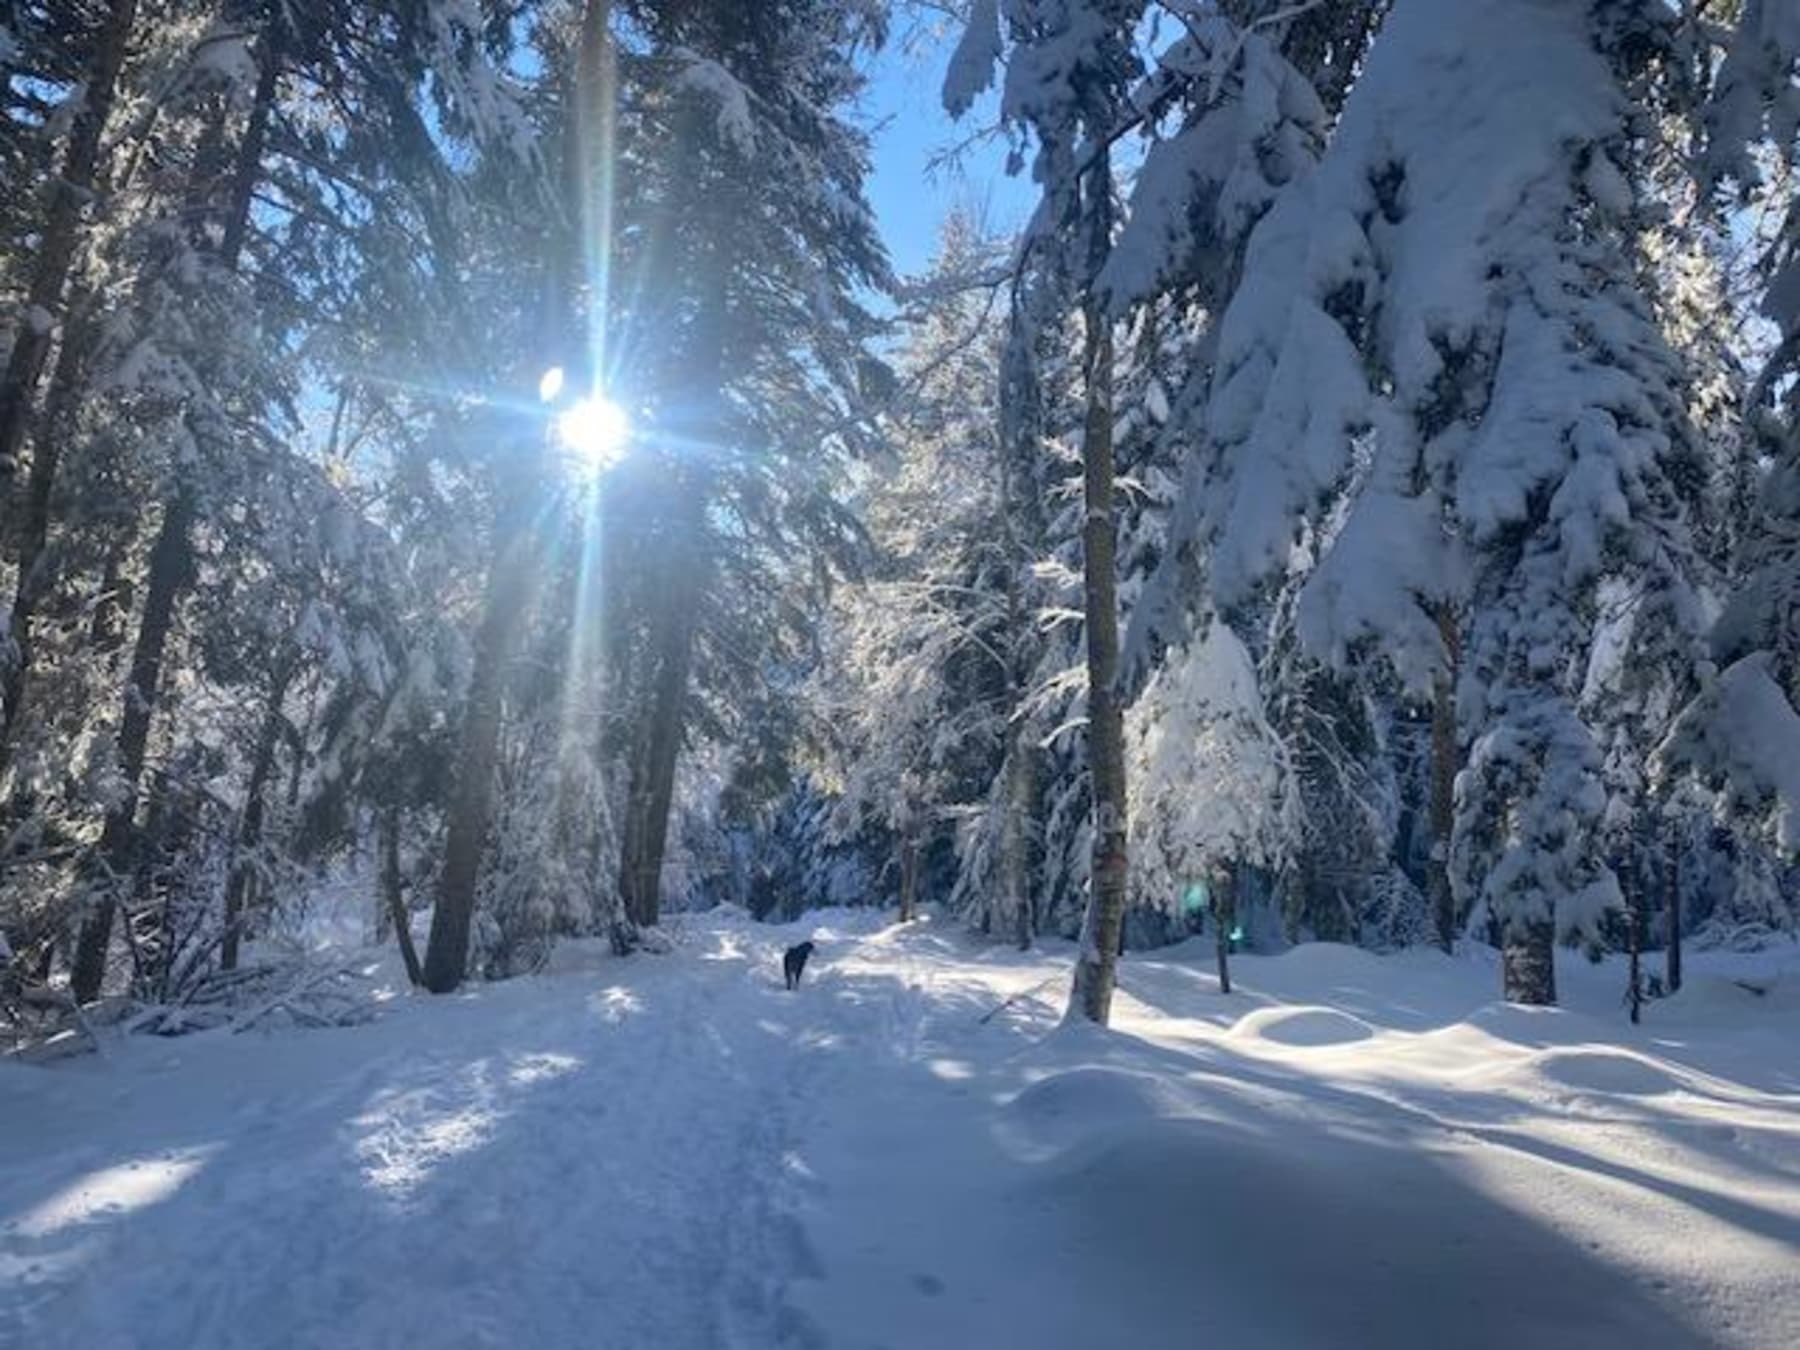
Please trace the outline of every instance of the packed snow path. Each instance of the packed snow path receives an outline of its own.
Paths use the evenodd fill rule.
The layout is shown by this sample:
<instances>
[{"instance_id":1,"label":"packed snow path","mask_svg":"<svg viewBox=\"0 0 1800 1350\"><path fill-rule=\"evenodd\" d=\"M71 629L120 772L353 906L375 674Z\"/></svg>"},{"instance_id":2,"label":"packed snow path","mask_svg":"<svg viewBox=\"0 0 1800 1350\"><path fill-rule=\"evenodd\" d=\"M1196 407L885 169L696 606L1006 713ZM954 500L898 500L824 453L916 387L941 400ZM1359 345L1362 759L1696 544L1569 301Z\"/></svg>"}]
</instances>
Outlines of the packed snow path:
<instances>
[{"instance_id":1,"label":"packed snow path","mask_svg":"<svg viewBox=\"0 0 1800 1350\"><path fill-rule=\"evenodd\" d=\"M1240 965L1244 993L1221 997L1196 947L1129 960L1113 1033L1053 1029L1069 953L983 949L932 923L882 930L873 916L837 916L779 929L718 913L681 923L673 953L619 961L580 954L560 972L441 999L403 998L367 1028L132 1042L98 1059L43 1070L0 1064L0 1345L186 1350L190 1347L832 1347L889 1350L990 1346L1351 1350L1713 1346L1787 1350L1800 1341L1800 1005L1794 955L1749 963L1756 994L1697 965L1691 989L1634 1033L1616 1012L1616 969L1565 969L1570 1012L1498 1008L1486 962L1315 947ZM778 951L804 934L820 944L800 993L781 989Z\"/></svg>"}]
</instances>

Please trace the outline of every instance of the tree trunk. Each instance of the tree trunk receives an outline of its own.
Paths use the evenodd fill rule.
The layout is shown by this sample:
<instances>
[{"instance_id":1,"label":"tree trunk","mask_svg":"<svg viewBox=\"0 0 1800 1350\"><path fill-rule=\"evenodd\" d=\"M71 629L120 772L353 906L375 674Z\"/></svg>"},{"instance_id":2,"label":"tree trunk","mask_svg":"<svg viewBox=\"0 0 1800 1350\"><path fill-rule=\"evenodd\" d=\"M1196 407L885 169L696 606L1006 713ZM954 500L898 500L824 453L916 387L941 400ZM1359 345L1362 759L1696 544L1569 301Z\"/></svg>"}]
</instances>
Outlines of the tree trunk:
<instances>
[{"instance_id":1,"label":"tree trunk","mask_svg":"<svg viewBox=\"0 0 1800 1350\"><path fill-rule=\"evenodd\" d=\"M677 568L683 579L658 609L659 629L654 639L656 648L646 674L652 683L649 716L633 762L621 844L620 891L627 919L636 928L654 927L659 919L661 879L676 772L685 724L685 709L702 589L696 577L697 559ZM701 541L694 539L677 546L697 553Z\"/></svg>"},{"instance_id":2,"label":"tree trunk","mask_svg":"<svg viewBox=\"0 0 1800 1350\"><path fill-rule=\"evenodd\" d=\"M228 971L236 968L242 932L256 870L265 817L267 788L274 771L283 718L281 707L297 664L291 659L284 659L270 690L254 756L244 804L232 850L232 866L227 885L224 916L225 927L221 950L221 967Z\"/></svg>"},{"instance_id":3,"label":"tree trunk","mask_svg":"<svg viewBox=\"0 0 1800 1350\"><path fill-rule=\"evenodd\" d=\"M399 849L401 829L400 810L396 805L383 808L380 819L380 884L386 913L393 928L410 983L415 987L423 986L423 974L410 929L410 916L405 901Z\"/></svg>"},{"instance_id":4,"label":"tree trunk","mask_svg":"<svg viewBox=\"0 0 1800 1350\"><path fill-rule=\"evenodd\" d=\"M1634 878L1628 898L1628 984L1626 996L1630 1020L1633 1025L1640 1023L1644 992L1641 965L1641 959L1644 942L1646 900L1643 892L1641 870L1640 875Z\"/></svg>"},{"instance_id":5,"label":"tree trunk","mask_svg":"<svg viewBox=\"0 0 1800 1350\"><path fill-rule=\"evenodd\" d=\"M1232 993L1229 964L1231 933L1235 925L1235 892L1232 878L1222 874L1212 885L1213 915L1215 926L1217 974L1221 994Z\"/></svg>"},{"instance_id":6,"label":"tree trunk","mask_svg":"<svg viewBox=\"0 0 1800 1350\"><path fill-rule=\"evenodd\" d=\"M517 502L508 510L498 560L490 571L481 624L475 638L472 670L457 759L438 888L423 971L423 985L433 993L447 993L457 988L465 977L476 889L492 818L493 783L500 735L506 668L529 597L534 566L528 502Z\"/></svg>"},{"instance_id":7,"label":"tree trunk","mask_svg":"<svg viewBox=\"0 0 1800 1350\"><path fill-rule=\"evenodd\" d=\"M97 45L94 64L87 75L82 107L72 124L69 140L51 191L51 198L26 301L26 321L19 326L6 366L0 374L0 466L15 461L22 444L32 402L51 345L54 320L60 315L63 295L75 251L81 209L92 193L102 134L113 103L136 12L136 0L113 0Z\"/></svg>"},{"instance_id":8,"label":"tree trunk","mask_svg":"<svg viewBox=\"0 0 1800 1350\"><path fill-rule=\"evenodd\" d=\"M900 845L900 872L899 923L909 923L914 919L916 912L919 847L915 825L909 820L904 827Z\"/></svg>"},{"instance_id":9,"label":"tree trunk","mask_svg":"<svg viewBox=\"0 0 1800 1350\"><path fill-rule=\"evenodd\" d=\"M259 71L251 112L232 170L219 255L225 269L236 272L250 224L249 205L262 174L261 163L281 71L281 32L278 20L272 20L259 43L258 61Z\"/></svg>"},{"instance_id":10,"label":"tree trunk","mask_svg":"<svg viewBox=\"0 0 1800 1350\"><path fill-rule=\"evenodd\" d=\"M192 573L190 534L193 504L185 493L179 493L168 506L151 553L144 609L128 673L118 744L121 795L106 815L98 850L99 869L89 915L81 927L70 981L77 1002L87 1003L97 996L103 983L116 903L115 883L132 872L136 850L135 816L146 750L160 679L161 667L178 599Z\"/></svg>"},{"instance_id":11,"label":"tree trunk","mask_svg":"<svg viewBox=\"0 0 1800 1350\"><path fill-rule=\"evenodd\" d=\"M660 885L677 764L684 735L690 673L710 571L707 507L711 489L711 473L698 463L671 464L666 489L672 494L667 513L668 584L663 594L650 596L651 618L644 678L649 681L648 714L634 752L621 841L619 887L627 922L633 928L653 927L659 919ZM721 437L724 377L725 284L721 278L703 299L695 320L697 338L687 378L694 425L679 429L702 445ZM715 272L719 265L709 252L695 270L702 275Z\"/></svg>"},{"instance_id":12,"label":"tree trunk","mask_svg":"<svg viewBox=\"0 0 1800 1350\"><path fill-rule=\"evenodd\" d=\"M1105 258L1110 231L1110 160L1102 152L1084 184L1089 235L1089 287L1084 306L1085 332L1083 370L1086 400L1083 454L1086 515L1084 529L1085 632L1089 684L1087 741L1094 815L1091 883L1068 1013L1105 1025L1109 1021L1127 882L1126 791L1122 712L1118 690L1119 648L1117 600L1112 368L1113 346L1109 319L1090 282Z\"/></svg>"},{"instance_id":13,"label":"tree trunk","mask_svg":"<svg viewBox=\"0 0 1800 1350\"><path fill-rule=\"evenodd\" d=\"M1505 925L1502 936L1503 997L1508 1001L1521 1004L1547 1006L1556 1003L1553 923L1547 919L1524 921L1512 920Z\"/></svg>"},{"instance_id":14,"label":"tree trunk","mask_svg":"<svg viewBox=\"0 0 1800 1350\"><path fill-rule=\"evenodd\" d=\"M1666 909L1665 989L1671 995L1680 989L1682 980L1682 906L1681 899L1679 838L1675 838L1668 851L1665 871Z\"/></svg>"},{"instance_id":15,"label":"tree trunk","mask_svg":"<svg viewBox=\"0 0 1800 1350\"><path fill-rule=\"evenodd\" d=\"M1428 880L1439 945L1447 954L1453 951L1458 932L1458 915L1448 866L1455 811L1455 780L1459 766L1455 700L1455 689L1460 659L1460 636L1454 615L1447 605L1438 609L1437 621L1448 667L1434 680L1431 729L1430 812L1431 844Z\"/></svg>"}]
</instances>

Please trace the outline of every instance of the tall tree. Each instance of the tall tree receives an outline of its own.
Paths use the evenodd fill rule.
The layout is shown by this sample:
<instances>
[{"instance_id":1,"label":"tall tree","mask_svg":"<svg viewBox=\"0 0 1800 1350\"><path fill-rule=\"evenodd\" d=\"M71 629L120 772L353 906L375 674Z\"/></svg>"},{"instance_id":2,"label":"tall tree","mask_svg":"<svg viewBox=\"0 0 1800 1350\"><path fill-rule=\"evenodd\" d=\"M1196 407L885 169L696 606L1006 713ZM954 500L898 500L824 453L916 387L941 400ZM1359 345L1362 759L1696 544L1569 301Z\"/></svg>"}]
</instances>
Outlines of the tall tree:
<instances>
[{"instance_id":1,"label":"tall tree","mask_svg":"<svg viewBox=\"0 0 1800 1350\"><path fill-rule=\"evenodd\" d=\"M888 268L863 196L868 147L844 115L861 82L855 58L883 37L876 14L826 0L773 8L645 4L640 15L651 45L642 67L669 115L645 126L632 171L663 225L630 331L659 345L665 357L642 377L662 392L645 429L646 454L627 473L658 476L642 486L652 526L644 565L657 584L641 595L626 656L633 673L625 691L637 718L621 838L619 886L632 927L656 923L678 758L692 727L696 695L722 688L710 673L740 666L734 635L759 646L783 625L766 623L769 594L822 577L854 546L855 526L833 494L846 464L872 441L863 396L864 342L876 328L855 297L858 287L885 287Z\"/></svg>"},{"instance_id":2,"label":"tall tree","mask_svg":"<svg viewBox=\"0 0 1800 1350\"><path fill-rule=\"evenodd\" d=\"M1126 801L1116 559L1113 315L1099 281L1111 250L1114 196L1110 151L1126 109L1125 92L1139 70L1132 33L1143 6L1130 0L1046 0L1008 4L1004 36L996 3L976 4L945 83L945 105L960 114L992 80L995 61L1007 58L1001 117L1029 131L1038 146L1034 172L1044 195L1022 246L1021 268L1037 253L1058 255L1043 262L1069 287L1063 301L1082 315L1083 335L1084 626L1088 675L1086 737L1093 822L1091 888L1068 1012L1104 1024L1109 1017L1127 886Z\"/></svg>"}]
</instances>

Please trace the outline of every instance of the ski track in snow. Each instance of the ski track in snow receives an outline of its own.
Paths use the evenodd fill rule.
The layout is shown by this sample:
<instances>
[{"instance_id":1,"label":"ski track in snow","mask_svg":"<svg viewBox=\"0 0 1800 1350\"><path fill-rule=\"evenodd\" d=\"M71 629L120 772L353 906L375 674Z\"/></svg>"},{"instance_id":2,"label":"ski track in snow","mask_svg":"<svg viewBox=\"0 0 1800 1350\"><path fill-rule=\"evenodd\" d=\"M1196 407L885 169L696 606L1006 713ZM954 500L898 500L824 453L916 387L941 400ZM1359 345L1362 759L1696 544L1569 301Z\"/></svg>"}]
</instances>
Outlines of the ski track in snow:
<instances>
[{"instance_id":1,"label":"ski track in snow","mask_svg":"<svg viewBox=\"0 0 1800 1350\"><path fill-rule=\"evenodd\" d=\"M1276 1350L1482 1350L1486 1347L1787 1350L1800 1343L1800 953L1694 962L1690 989L1633 1032L1617 1013L1617 967L1564 969L1565 1011L1513 1010L1493 1003L1491 961L1317 947L1240 963L1241 993L1220 997L1198 945L1128 959L1111 1031L1056 1027L1070 953L981 947L941 923L884 928L879 915L835 912L776 928L724 913L678 918L674 952L617 961L577 947L554 973L438 999L402 998L367 1028L142 1041L45 1071L0 1063L0 1346L126 1350L255 1347L547 1346L632 1350L948 1350L979 1345ZM802 935L820 944L798 995L781 988L778 952ZM1766 996L1731 984L1748 969Z\"/></svg>"},{"instance_id":2,"label":"ski track in snow","mask_svg":"<svg viewBox=\"0 0 1800 1350\"><path fill-rule=\"evenodd\" d=\"M596 972L482 988L437 1005L414 998L376 1026L343 1034L214 1037L130 1045L119 1067L88 1063L0 1077L0 1117L28 1130L0 1129L0 1345L123 1347L403 1346L422 1335L447 1346L750 1346L779 1341L779 1274L806 1269L803 1235L777 1204L794 1109L818 1039L778 980L779 943L737 930L701 936L694 951L598 965Z\"/></svg>"}]
</instances>

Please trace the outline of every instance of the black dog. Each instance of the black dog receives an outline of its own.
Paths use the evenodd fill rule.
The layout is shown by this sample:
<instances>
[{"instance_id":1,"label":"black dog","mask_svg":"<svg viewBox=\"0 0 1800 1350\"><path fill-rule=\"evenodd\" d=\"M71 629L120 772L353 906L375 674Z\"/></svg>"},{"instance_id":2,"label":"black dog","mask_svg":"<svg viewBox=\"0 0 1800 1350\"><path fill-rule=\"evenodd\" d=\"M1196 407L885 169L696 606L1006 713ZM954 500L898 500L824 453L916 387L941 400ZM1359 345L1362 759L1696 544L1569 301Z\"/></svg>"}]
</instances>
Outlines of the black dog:
<instances>
[{"instance_id":1,"label":"black dog","mask_svg":"<svg viewBox=\"0 0 1800 1350\"><path fill-rule=\"evenodd\" d=\"M814 948L814 944L809 940L786 949L783 958L783 969L787 989L792 990L797 988L806 963Z\"/></svg>"}]
</instances>

